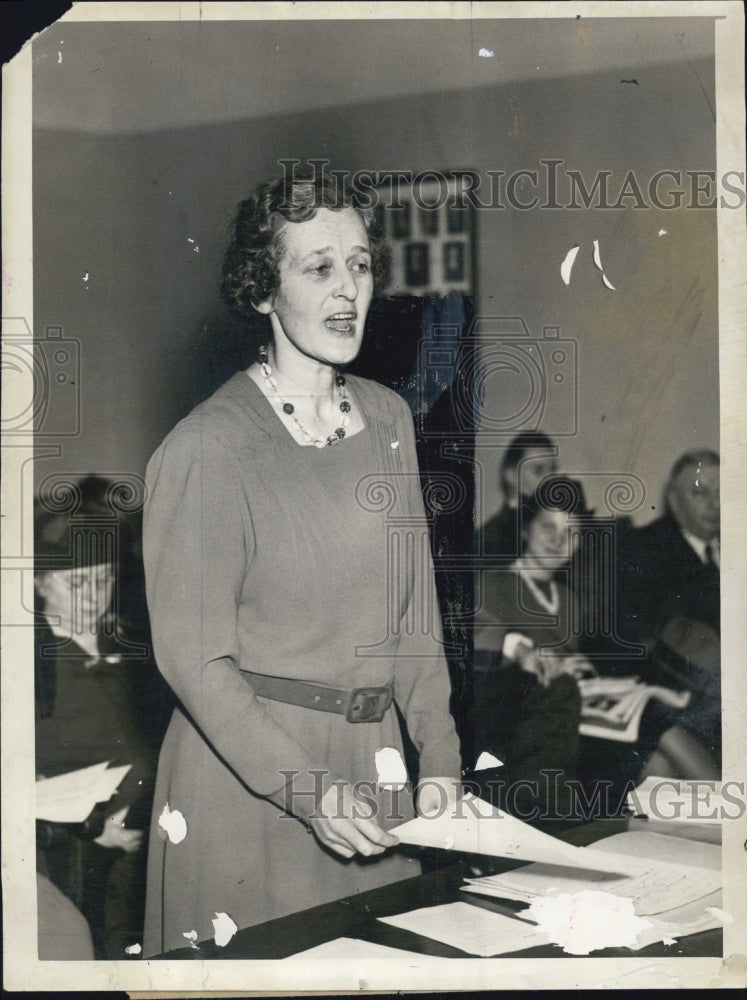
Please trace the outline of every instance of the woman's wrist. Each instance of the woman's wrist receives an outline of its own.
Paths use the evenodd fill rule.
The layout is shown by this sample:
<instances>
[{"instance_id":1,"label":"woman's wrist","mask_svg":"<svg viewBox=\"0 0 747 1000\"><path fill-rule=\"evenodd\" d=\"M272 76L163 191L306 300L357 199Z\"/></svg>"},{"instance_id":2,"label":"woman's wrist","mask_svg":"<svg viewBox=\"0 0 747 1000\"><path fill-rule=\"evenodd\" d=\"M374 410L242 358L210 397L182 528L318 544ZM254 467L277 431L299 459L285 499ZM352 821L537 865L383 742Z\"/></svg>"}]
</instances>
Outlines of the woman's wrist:
<instances>
[{"instance_id":1,"label":"woman's wrist","mask_svg":"<svg viewBox=\"0 0 747 1000\"><path fill-rule=\"evenodd\" d=\"M434 816L441 815L447 810L449 806L460 798L462 794L462 783L460 777L442 776L434 776L421 778L416 789L415 801L418 814L426 816Z\"/></svg>"}]
</instances>

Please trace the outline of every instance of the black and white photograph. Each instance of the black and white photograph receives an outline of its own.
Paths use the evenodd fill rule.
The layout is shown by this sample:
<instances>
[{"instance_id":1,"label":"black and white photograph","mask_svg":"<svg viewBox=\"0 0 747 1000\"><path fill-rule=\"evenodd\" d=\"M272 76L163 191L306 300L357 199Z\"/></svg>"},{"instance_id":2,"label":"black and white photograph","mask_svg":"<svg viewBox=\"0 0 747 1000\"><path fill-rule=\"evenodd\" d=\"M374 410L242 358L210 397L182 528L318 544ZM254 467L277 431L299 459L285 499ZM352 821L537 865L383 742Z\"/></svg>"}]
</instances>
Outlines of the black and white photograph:
<instances>
[{"instance_id":1,"label":"black and white photograph","mask_svg":"<svg viewBox=\"0 0 747 1000\"><path fill-rule=\"evenodd\" d=\"M210 991L281 995L565 989L709 989L747 986L746 612L744 479L747 445L744 10L740 2L653 3L75 3L22 40L3 67L2 558L2 831L5 988L10 991Z\"/></svg>"}]
</instances>

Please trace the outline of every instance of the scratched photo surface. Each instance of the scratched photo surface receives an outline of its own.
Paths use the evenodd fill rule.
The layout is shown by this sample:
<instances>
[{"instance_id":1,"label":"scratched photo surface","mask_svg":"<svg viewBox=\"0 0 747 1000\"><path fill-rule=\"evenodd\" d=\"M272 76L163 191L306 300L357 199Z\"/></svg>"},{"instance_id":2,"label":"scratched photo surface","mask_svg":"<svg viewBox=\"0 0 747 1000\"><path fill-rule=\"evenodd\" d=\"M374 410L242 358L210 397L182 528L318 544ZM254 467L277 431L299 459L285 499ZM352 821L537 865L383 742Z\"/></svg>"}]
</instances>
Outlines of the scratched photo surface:
<instances>
[{"instance_id":1,"label":"scratched photo surface","mask_svg":"<svg viewBox=\"0 0 747 1000\"><path fill-rule=\"evenodd\" d=\"M3 286L4 636L19 670L4 678L4 780L19 808L3 807L6 944L13 988L323 991L743 985L746 927L739 906L745 819L743 774L744 582L739 576L739 375L745 320L732 299L744 259L744 140L724 126L731 91L743 117L741 74L722 84L723 14L741 32L741 4L620 6L620 14L468 5L307 5L239 3L201 16L189 5L81 4L27 45L7 89L3 175L17 186L5 192ZM367 315L360 351L342 362L348 386L332 383L334 448L291 452L312 437L258 358L282 308L231 310L220 289L235 210L263 179L320 177L351 186L361 211L325 212L299 225L381 234L389 250L334 300ZM363 865L338 858L293 796L320 797L323 784L294 789L288 746L330 744L327 767L363 729L372 760L352 774L387 831L408 820L397 847ZM177 669L152 613L179 606L178 590L201 595L185 633L184 662L206 663L202 685L252 683L236 669L227 683L213 658L253 671L259 700L244 724L222 695L223 722L200 709L213 695L167 683ZM310 663L337 655L343 636L363 673L348 708L280 704L311 668L282 660L305 641ZM419 749L479 799L455 836L446 798L436 827L413 826ZM145 469L173 427L217 393L195 422L217 418L218 441L198 484L166 453ZM212 634L227 621L209 607L227 593L247 550L259 568L232 610L242 637L265 602L248 655ZM370 725L356 726L339 716L377 711L390 649L414 691ZM197 543L178 533L184 523L212 545L168 599L162 580ZM349 502L337 492L341 463L379 423L382 442L356 463ZM616 833L624 838L595 852L597 880L578 878L579 850ZM702 782L674 795L640 781L659 777ZM484 833L496 808L523 821ZM272 420L241 429L260 399ZM617 884L621 864L635 883L636 905ZM529 860L538 890L508 871ZM263 693L261 674L279 675L281 694ZM348 335L350 310L325 326ZM76 783L38 787L86 767ZM303 272L316 303L323 278ZM671 929L659 926L665 897Z\"/></svg>"}]
</instances>

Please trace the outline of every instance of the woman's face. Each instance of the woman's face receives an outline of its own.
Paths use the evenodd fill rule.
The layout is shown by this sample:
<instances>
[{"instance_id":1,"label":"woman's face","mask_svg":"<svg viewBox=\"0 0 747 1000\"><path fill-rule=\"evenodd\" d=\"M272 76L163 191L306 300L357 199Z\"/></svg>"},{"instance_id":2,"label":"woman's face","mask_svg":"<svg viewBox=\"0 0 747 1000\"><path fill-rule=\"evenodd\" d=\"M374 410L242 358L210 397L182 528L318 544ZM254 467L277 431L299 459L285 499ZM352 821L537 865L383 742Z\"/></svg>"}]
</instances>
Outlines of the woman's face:
<instances>
[{"instance_id":1,"label":"woman's face","mask_svg":"<svg viewBox=\"0 0 747 1000\"><path fill-rule=\"evenodd\" d=\"M313 218L303 223L286 223L282 235L284 250L279 267L280 286L269 301L259 304L259 311L272 317L276 355L289 350L325 364L339 366L351 362L359 352L366 317L373 291L373 282L368 235L364 224L354 208L337 210L319 209Z\"/></svg>"},{"instance_id":2,"label":"woman's face","mask_svg":"<svg viewBox=\"0 0 747 1000\"><path fill-rule=\"evenodd\" d=\"M114 571L110 562L84 568L52 571L39 574L35 581L36 589L43 600L45 616L53 620L59 619L60 626L71 634L96 633L101 618L109 609L113 591Z\"/></svg>"},{"instance_id":3,"label":"woman's face","mask_svg":"<svg viewBox=\"0 0 747 1000\"><path fill-rule=\"evenodd\" d=\"M529 561L538 568L545 568L551 576L561 562L569 560L575 551L579 541L568 532L569 515L566 511L548 510L540 510L524 531L525 543L525 561Z\"/></svg>"}]
</instances>

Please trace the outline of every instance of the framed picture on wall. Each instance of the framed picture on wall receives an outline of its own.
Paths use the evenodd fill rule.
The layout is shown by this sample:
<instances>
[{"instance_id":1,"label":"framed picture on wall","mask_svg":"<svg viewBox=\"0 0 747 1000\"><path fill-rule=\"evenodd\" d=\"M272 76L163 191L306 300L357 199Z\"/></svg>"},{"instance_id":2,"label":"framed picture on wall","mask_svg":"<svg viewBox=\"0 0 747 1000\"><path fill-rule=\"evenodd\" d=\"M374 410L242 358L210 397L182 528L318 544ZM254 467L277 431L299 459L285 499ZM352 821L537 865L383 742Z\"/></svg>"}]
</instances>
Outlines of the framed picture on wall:
<instances>
[{"instance_id":1,"label":"framed picture on wall","mask_svg":"<svg viewBox=\"0 0 747 1000\"><path fill-rule=\"evenodd\" d=\"M429 284L429 247L427 242L406 243L405 250L405 278L409 289L422 288Z\"/></svg>"},{"instance_id":2,"label":"framed picture on wall","mask_svg":"<svg viewBox=\"0 0 747 1000\"><path fill-rule=\"evenodd\" d=\"M459 282L463 282L465 275L465 263L464 242L459 242L451 241L443 244L443 273L447 281Z\"/></svg>"},{"instance_id":3,"label":"framed picture on wall","mask_svg":"<svg viewBox=\"0 0 747 1000\"><path fill-rule=\"evenodd\" d=\"M475 256L476 216L473 201L466 196L474 184L474 174L470 171L440 171L430 170L415 176L412 180L391 183L378 189L378 205L391 255L388 284L383 289L386 295L431 295L442 297L455 290L474 297L476 290Z\"/></svg>"}]
</instances>

